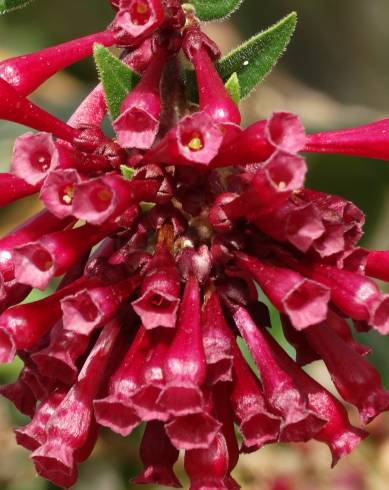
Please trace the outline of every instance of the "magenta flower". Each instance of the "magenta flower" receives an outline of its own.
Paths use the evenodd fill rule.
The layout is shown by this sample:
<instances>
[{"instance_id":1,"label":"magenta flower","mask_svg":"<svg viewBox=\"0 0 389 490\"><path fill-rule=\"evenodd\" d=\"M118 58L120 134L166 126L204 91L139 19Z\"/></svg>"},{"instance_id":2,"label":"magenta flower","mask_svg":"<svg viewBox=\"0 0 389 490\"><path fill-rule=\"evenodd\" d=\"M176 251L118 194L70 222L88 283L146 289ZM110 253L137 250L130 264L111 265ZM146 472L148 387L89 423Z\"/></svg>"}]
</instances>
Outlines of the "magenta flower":
<instances>
[{"instance_id":1,"label":"magenta flower","mask_svg":"<svg viewBox=\"0 0 389 490\"><path fill-rule=\"evenodd\" d=\"M204 349L202 342L200 318L200 306L199 287L197 282L192 276L187 283L181 304L176 328L177 332L167 354L163 370L166 385L160 395L159 402L169 414L176 416L187 415L201 411L204 403L201 387L206 378L206 361Z\"/></svg>"},{"instance_id":2,"label":"magenta flower","mask_svg":"<svg viewBox=\"0 0 389 490\"><path fill-rule=\"evenodd\" d=\"M145 468L142 474L133 479L133 483L140 484L156 483L164 486L181 488L181 485L174 473L173 466L178 458L179 452L171 443L165 432L163 423L156 421L152 421L147 424L145 432L143 436L140 448L140 455Z\"/></svg>"},{"instance_id":3,"label":"magenta flower","mask_svg":"<svg viewBox=\"0 0 389 490\"><path fill-rule=\"evenodd\" d=\"M345 406L301 368L314 361L323 360L341 399L357 407L363 426L389 408L389 393L384 389L378 372L366 359L371 349L355 340L354 331L389 333L389 298L374 279L389 281L389 251L365 249L357 245L363 233L364 213L345 198L304 187L308 168L300 152L340 153L388 159L387 120L337 132L307 135L297 115L275 111L266 119L242 128L238 100L255 86L245 70L248 51L221 58L218 46L203 33L193 8L176 0L110 0L116 15L108 30L0 64L0 118L35 129L16 139L10 173L0 174L0 207L35 193L46 208L0 239L0 362L9 363L17 356L25 363L17 380L0 388L0 392L32 421L15 429L17 443L29 450L38 474L64 489L76 484L79 465L90 456L102 426L125 437L144 422L146 426L139 450L144 468L133 483L181 487L173 468L181 450L192 490L239 489L231 474L241 454L254 452L271 443L320 441L329 447L334 465L368 435L362 428L351 426ZM102 79L65 123L26 98L51 75L90 54L94 43L122 47L122 65L100 46L96 57ZM271 336L271 316L259 290L279 313L284 336L297 353L294 361ZM33 302L24 301L33 288L46 289L54 278L63 277L55 292ZM102 130L107 111L113 120L115 140ZM250 367L241 350L243 341L256 365Z\"/></svg>"},{"instance_id":4,"label":"magenta flower","mask_svg":"<svg viewBox=\"0 0 389 490\"><path fill-rule=\"evenodd\" d=\"M118 42L126 46L132 46L137 44L151 33L161 24L164 19L164 12L161 0L120 0L115 6L119 10L110 28L115 32Z\"/></svg>"},{"instance_id":5,"label":"magenta flower","mask_svg":"<svg viewBox=\"0 0 389 490\"><path fill-rule=\"evenodd\" d=\"M166 135L158 145L145 154L144 160L167 165L173 161L179 165L188 165L196 163L206 165L210 163L218 153L223 140L223 133L216 122L205 112L201 111L185 117Z\"/></svg>"},{"instance_id":6,"label":"magenta flower","mask_svg":"<svg viewBox=\"0 0 389 490\"><path fill-rule=\"evenodd\" d=\"M354 128L318 133L307 136L306 144L304 151L311 152L341 154L371 158L376 159L389 160L389 118Z\"/></svg>"},{"instance_id":7,"label":"magenta flower","mask_svg":"<svg viewBox=\"0 0 389 490\"><path fill-rule=\"evenodd\" d=\"M33 186L29 184L12 173L0 173L0 206L2 207L17 200L35 193L39 190L39 186Z\"/></svg>"},{"instance_id":8,"label":"magenta flower","mask_svg":"<svg viewBox=\"0 0 389 490\"><path fill-rule=\"evenodd\" d=\"M16 90L23 95L27 96L33 92L48 79L57 72L91 55L93 51L93 47L94 43L98 43L108 46L114 45L116 41L112 32L105 31L80 38L27 55L8 59L0 63L0 77L7 82Z\"/></svg>"},{"instance_id":9,"label":"magenta flower","mask_svg":"<svg viewBox=\"0 0 389 490\"><path fill-rule=\"evenodd\" d=\"M11 167L11 171L17 176L21 178L31 185L37 185L43 181L49 171L54 170L59 164L59 155L54 143L53 139L49 133L27 133L17 138L14 148Z\"/></svg>"},{"instance_id":10,"label":"magenta flower","mask_svg":"<svg viewBox=\"0 0 389 490\"><path fill-rule=\"evenodd\" d=\"M159 247L154 257L148 264L144 270L144 278L140 292L140 297L133 302L132 305L135 311L140 317L145 328L150 329L156 328L160 326L168 328L175 328L178 308L180 300L180 279L173 258L165 247Z\"/></svg>"},{"instance_id":11,"label":"magenta flower","mask_svg":"<svg viewBox=\"0 0 389 490\"><path fill-rule=\"evenodd\" d=\"M116 132L118 142L122 147L127 148L149 149L153 144L158 132L161 109L161 103L159 87L162 74L166 61L166 51L163 47L156 50L140 82L137 86L134 91L130 92L122 104L120 116L114 122L114 128Z\"/></svg>"},{"instance_id":12,"label":"magenta flower","mask_svg":"<svg viewBox=\"0 0 389 490\"><path fill-rule=\"evenodd\" d=\"M212 61L220 57L220 51L216 44L212 41L196 27L191 27L185 31L183 41L183 49L187 57L193 64L196 74L199 93L199 105L201 110L209 114L216 123L233 123L239 125L241 121L241 115L236 105L228 94L223 82L220 78Z\"/></svg>"}]
</instances>

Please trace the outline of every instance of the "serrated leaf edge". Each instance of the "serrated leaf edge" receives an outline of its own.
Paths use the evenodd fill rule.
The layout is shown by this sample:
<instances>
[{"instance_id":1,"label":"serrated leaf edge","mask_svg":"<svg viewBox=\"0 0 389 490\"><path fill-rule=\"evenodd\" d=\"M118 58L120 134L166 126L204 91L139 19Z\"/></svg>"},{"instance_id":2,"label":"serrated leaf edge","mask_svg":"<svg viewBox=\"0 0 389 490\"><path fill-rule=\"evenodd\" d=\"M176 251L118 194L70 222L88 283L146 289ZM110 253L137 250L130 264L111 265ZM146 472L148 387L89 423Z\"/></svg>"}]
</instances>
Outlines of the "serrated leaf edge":
<instances>
[{"instance_id":1,"label":"serrated leaf edge","mask_svg":"<svg viewBox=\"0 0 389 490\"><path fill-rule=\"evenodd\" d=\"M298 16L296 11L293 11L287 15L271 26L262 30L254 35L239 46L232 50L227 55L220 59L216 65L216 67L219 72L220 76L221 76L219 67L220 63L224 63L230 58L238 51L248 45L256 38L260 36L265 33L270 35L279 25L285 23L290 19L294 19L293 27L290 34L289 40L285 44L282 51L277 58L276 62L273 66L278 62L285 52L291 41L294 33L296 29L297 25ZM272 70L271 68L256 85L246 94L240 99L243 100L250 96L252 92L256 90L259 84L261 84L271 72ZM225 78L222 77L224 81Z\"/></svg>"},{"instance_id":2,"label":"serrated leaf edge","mask_svg":"<svg viewBox=\"0 0 389 490\"><path fill-rule=\"evenodd\" d=\"M216 21L216 22L224 20L229 18L239 9L242 4L244 0L239 0L235 7L226 14L220 17L201 17L198 12L198 10L196 7L196 14L201 21L204 22L212 22ZM195 6L193 3L192 4Z\"/></svg>"},{"instance_id":3,"label":"serrated leaf edge","mask_svg":"<svg viewBox=\"0 0 389 490\"><path fill-rule=\"evenodd\" d=\"M26 2L24 4L12 7L6 8L3 10L1 10L1 5L0 8L0 15L3 15L13 11L19 10L24 8L27 7L32 4L35 0L26 0Z\"/></svg>"}]
</instances>

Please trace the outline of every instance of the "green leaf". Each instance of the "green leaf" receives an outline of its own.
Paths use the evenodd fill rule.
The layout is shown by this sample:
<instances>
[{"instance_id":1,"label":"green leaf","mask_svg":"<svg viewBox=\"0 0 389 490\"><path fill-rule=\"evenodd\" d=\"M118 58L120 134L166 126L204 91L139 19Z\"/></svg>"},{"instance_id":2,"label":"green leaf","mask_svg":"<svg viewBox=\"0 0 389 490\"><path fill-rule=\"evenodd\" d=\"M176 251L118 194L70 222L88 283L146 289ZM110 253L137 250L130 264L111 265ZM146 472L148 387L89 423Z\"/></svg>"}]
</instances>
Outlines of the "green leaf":
<instances>
[{"instance_id":1,"label":"green leaf","mask_svg":"<svg viewBox=\"0 0 389 490\"><path fill-rule=\"evenodd\" d=\"M130 91L135 87L138 82L140 77L116 57L106 48L99 44L95 44L94 49L94 57L99 76L104 88L108 109L114 121L119 116L121 104Z\"/></svg>"},{"instance_id":2,"label":"green leaf","mask_svg":"<svg viewBox=\"0 0 389 490\"><path fill-rule=\"evenodd\" d=\"M120 168L122 175L125 179L130 180L132 179L135 173L135 169L131 167L129 167L125 165L121 165Z\"/></svg>"},{"instance_id":3,"label":"green leaf","mask_svg":"<svg viewBox=\"0 0 389 490\"><path fill-rule=\"evenodd\" d=\"M31 3L34 0L0 0L0 14L3 14L10 11L24 7Z\"/></svg>"},{"instance_id":4,"label":"green leaf","mask_svg":"<svg viewBox=\"0 0 389 490\"><path fill-rule=\"evenodd\" d=\"M285 50L290 41L295 29L297 21L297 14L293 12L273 26L253 37L223 58L216 65L219 73L225 82L236 72L238 78L241 90L241 96L246 97L265 77L272 69Z\"/></svg>"},{"instance_id":5,"label":"green leaf","mask_svg":"<svg viewBox=\"0 0 389 490\"><path fill-rule=\"evenodd\" d=\"M189 3L195 6L196 11L196 15L200 20L204 21L208 21L220 19L230 15L239 7L243 0L193 0Z\"/></svg>"},{"instance_id":6,"label":"green leaf","mask_svg":"<svg viewBox=\"0 0 389 490\"><path fill-rule=\"evenodd\" d=\"M236 104L239 104L241 99L241 89L239 80L238 76L236 72L234 72L228 80L225 85L226 88L229 94Z\"/></svg>"}]
</instances>

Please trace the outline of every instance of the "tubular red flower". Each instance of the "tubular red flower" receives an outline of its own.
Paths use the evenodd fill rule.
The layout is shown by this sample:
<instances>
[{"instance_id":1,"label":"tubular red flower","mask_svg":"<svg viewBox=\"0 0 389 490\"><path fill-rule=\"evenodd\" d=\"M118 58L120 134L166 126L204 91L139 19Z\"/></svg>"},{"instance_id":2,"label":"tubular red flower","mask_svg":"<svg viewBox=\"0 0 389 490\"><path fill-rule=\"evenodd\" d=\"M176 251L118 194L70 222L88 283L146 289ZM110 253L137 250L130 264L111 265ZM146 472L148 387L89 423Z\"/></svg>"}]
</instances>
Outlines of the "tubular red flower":
<instances>
[{"instance_id":1,"label":"tubular red flower","mask_svg":"<svg viewBox=\"0 0 389 490\"><path fill-rule=\"evenodd\" d=\"M36 401L41 400L46 397L49 392L55 387L55 383L53 383L47 378L42 377L35 367L32 362L30 362L29 354L25 352L21 352L20 356L23 360L25 364L21 372L19 377L23 382L31 391L35 397Z\"/></svg>"},{"instance_id":2,"label":"tubular red flower","mask_svg":"<svg viewBox=\"0 0 389 490\"><path fill-rule=\"evenodd\" d=\"M197 248L186 247L176 255L176 261L182 277L187 281L192 276L196 277L200 284L205 284L212 270L212 258L208 246L204 244Z\"/></svg>"},{"instance_id":3,"label":"tubular red flower","mask_svg":"<svg viewBox=\"0 0 389 490\"><path fill-rule=\"evenodd\" d=\"M62 402L66 395L66 390L56 390L48 395L39 405L30 423L22 427L14 429L16 436L16 440L18 444L31 451L38 449L46 440L46 427L50 419L54 414L57 409Z\"/></svg>"},{"instance_id":4,"label":"tubular red flower","mask_svg":"<svg viewBox=\"0 0 389 490\"><path fill-rule=\"evenodd\" d=\"M173 258L166 247L159 246L154 256L148 264L145 270L145 276L141 286L140 297L131 303L136 313L140 316L142 323L146 329L151 329L159 327L175 328L178 308L180 301L180 281L177 269Z\"/></svg>"},{"instance_id":5,"label":"tubular red flower","mask_svg":"<svg viewBox=\"0 0 389 490\"><path fill-rule=\"evenodd\" d=\"M313 248L319 253L321 257L326 257L351 248L362 237L365 218L364 213L352 203L341 197L334 195L326 194L308 189L302 189L298 194L299 199L312 203L320 213L325 230L324 234L317 239L313 244Z\"/></svg>"},{"instance_id":6,"label":"tubular red flower","mask_svg":"<svg viewBox=\"0 0 389 490\"><path fill-rule=\"evenodd\" d=\"M65 330L71 331L75 334L90 335L93 330L110 320L116 313L123 302L135 291L139 284L139 276L133 276L117 283L106 286L94 288L82 289L77 292L73 295L64 297L61 301L61 306L63 317L63 322Z\"/></svg>"},{"instance_id":7,"label":"tubular red flower","mask_svg":"<svg viewBox=\"0 0 389 490\"><path fill-rule=\"evenodd\" d=\"M368 253L365 271L368 276L374 277L380 279L384 281L389 282L389 251L380 251L372 251Z\"/></svg>"},{"instance_id":8,"label":"tubular red flower","mask_svg":"<svg viewBox=\"0 0 389 490\"><path fill-rule=\"evenodd\" d=\"M248 347L260 372L266 398L271 408L282 417L281 432L282 440L292 442L304 442L315 436L325 424L326 420L320 415L315 413L311 408L305 393L301 392L299 386L291 373L283 368L279 362L273 348L267 336L255 325L247 311L242 306L234 309L233 314L234 320Z\"/></svg>"},{"instance_id":9,"label":"tubular red flower","mask_svg":"<svg viewBox=\"0 0 389 490\"><path fill-rule=\"evenodd\" d=\"M217 419L222 423L221 431L225 439L227 447L229 464L228 465L228 474L225 479L226 485L232 490L238 490L240 487L235 481L230 474L234 469L238 463L240 451L237 440L234 423L234 416L230 401L230 384L221 383L213 387L213 394L215 407L214 408Z\"/></svg>"},{"instance_id":10,"label":"tubular red flower","mask_svg":"<svg viewBox=\"0 0 389 490\"><path fill-rule=\"evenodd\" d=\"M293 363L292 359L286 354L268 333L264 333L277 356L278 360L283 366L294 378L299 385L301 390L308 398L310 407L318 416L323 418L326 422L324 426L315 434L314 438L328 445L333 457L332 466L335 466L339 459L347 455L368 435L366 432L351 426L347 416L347 412L334 396L321 386L301 369Z\"/></svg>"},{"instance_id":11,"label":"tubular red flower","mask_svg":"<svg viewBox=\"0 0 389 490\"><path fill-rule=\"evenodd\" d=\"M37 367L40 373L44 376L58 380L66 385L70 385L76 381L78 374L78 369L75 362L85 353L89 345L89 339L87 336L65 330L60 322L51 330L50 343L47 347L32 354L31 358Z\"/></svg>"},{"instance_id":12,"label":"tubular red flower","mask_svg":"<svg viewBox=\"0 0 389 490\"><path fill-rule=\"evenodd\" d=\"M155 329L153 332L148 334L150 339L150 345L149 352L145 360L139 379L139 388L130 395L131 399L131 403L142 421L160 420L165 422L169 417L164 408L158 401L165 384L165 379L163 371L163 367L166 361L166 357L172 340L173 332L170 330L161 331L161 329Z\"/></svg>"},{"instance_id":13,"label":"tubular red flower","mask_svg":"<svg viewBox=\"0 0 389 490\"><path fill-rule=\"evenodd\" d=\"M166 432L172 443L176 448L186 450L201 449L205 449L209 447L223 425L218 421L209 413L211 409L207 408L208 409L187 415L175 417L165 425Z\"/></svg>"},{"instance_id":14,"label":"tubular red flower","mask_svg":"<svg viewBox=\"0 0 389 490\"><path fill-rule=\"evenodd\" d=\"M279 416L269 411L265 397L261 389L259 381L249 367L242 355L237 345L234 348L233 373L234 373L231 397L231 404L243 439L245 451L251 451L259 449L266 444L272 443L278 440L280 429L281 420Z\"/></svg>"},{"instance_id":15,"label":"tubular red flower","mask_svg":"<svg viewBox=\"0 0 389 490\"><path fill-rule=\"evenodd\" d=\"M373 307L370 317L369 324L373 326L381 335L385 335L389 333L389 295L381 295Z\"/></svg>"},{"instance_id":16,"label":"tubular red flower","mask_svg":"<svg viewBox=\"0 0 389 490\"><path fill-rule=\"evenodd\" d=\"M143 160L168 165L174 164L179 165L197 164L208 165L214 158L218 152L223 140L223 133L208 114L200 111L181 119L177 126L168 132L166 136L152 149L148 151Z\"/></svg>"},{"instance_id":17,"label":"tubular red flower","mask_svg":"<svg viewBox=\"0 0 389 490\"><path fill-rule=\"evenodd\" d=\"M76 384L72 387L51 418L46 429L47 438L44 444L34 451L31 457L35 464L38 473L61 486L67 486L65 482L75 471L77 463L82 459L78 453L89 442L89 438L93 429L93 400L96 396L104 378L100 375L107 367L114 350L115 344L120 332L120 325L117 320L113 320L104 328L81 371ZM79 415L75 418L75 413Z\"/></svg>"},{"instance_id":18,"label":"tubular red flower","mask_svg":"<svg viewBox=\"0 0 389 490\"><path fill-rule=\"evenodd\" d=\"M68 286L45 298L31 303L14 306L10 308L0 315L0 362L6 363L12 361L18 349L28 349L34 346L50 329L61 317L60 299L67 295L74 292L85 285L85 279L81 279L72 283Z\"/></svg>"},{"instance_id":19,"label":"tubular red flower","mask_svg":"<svg viewBox=\"0 0 389 490\"><path fill-rule=\"evenodd\" d=\"M315 280L317 280L331 289L331 298L334 302L342 311L355 320L370 320L371 312L375 304L380 298L380 293L376 284L369 279L361 275L352 272L321 264L316 264L309 271L310 276Z\"/></svg>"},{"instance_id":20,"label":"tubular red flower","mask_svg":"<svg viewBox=\"0 0 389 490\"><path fill-rule=\"evenodd\" d=\"M11 173L0 173L0 208L12 202L25 197L33 194L39 191L39 186L33 186L29 184L15 175Z\"/></svg>"},{"instance_id":21,"label":"tubular red flower","mask_svg":"<svg viewBox=\"0 0 389 490\"><path fill-rule=\"evenodd\" d=\"M76 185L81 183L81 177L77 171L73 169L58 170L51 171L46 178L40 192L40 199L51 212L57 217L62 218L73 215L73 202Z\"/></svg>"},{"instance_id":22,"label":"tubular red flower","mask_svg":"<svg viewBox=\"0 0 389 490\"><path fill-rule=\"evenodd\" d=\"M177 331L168 353L163 369L166 384L160 396L158 401L166 410L170 414L174 416L187 415L201 411L204 403L203 395L200 388L206 377L206 362L204 348L202 343L200 315L200 293L197 280L191 277L187 282L181 303L177 325Z\"/></svg>"},{"instance_id":23,"label":"tubular red flower","mask_svg":"<svg viewBox=\"0 0 389 490\"><path fill-rule=\"evenodd\" d=\"M14 305L24 300L28 295L31 291L31 287L21 284L20 284L14 280L9 281L5 281L0 271L0 314L4 311L9 307Z\"/></svg>"},{"instance_id":24,"label":"tubular red flower","mask_svg":"<svg viewBox=\"0 0 389 490\"><path fill-rule=\"evenodd\" d=\"M365 356L371 353L371 348L355 341L352 334L350 325L348 324L346 320L330 309L329 308L326 322L328 326L332 328L337 335L356 352L360 355Z\"/></svg>"},{"instance_id":25,"label":"tubular red flower","mask_svg":"<svg viewBox=\"0 0 389 490\"><path fill-rule=\"evenodd\" d=\"M242 217L246 217L250 220L251 213L255 216L263 210L267 212L271 209L280 206L283 202L287 201L293 191L301 188L304 184L306 169L306 165L303 159L297 156L277 151L270 158L262 168L258 169L252 177L245 191L235 199L222 205L222 209L226 216L231 220L235 220Z\"/></svg>"},{"instance_id":26,"label":"tubular red flower","mask_svg":"<svg viewBox=\"0 0 389 490\"><path fill-rule=\"evenodd\" d=\"M111 218L118 215L126 209L130 204L129 196L131 184L116 174L108 175L87 180L78 184L74 188L74 195L72 201L72 213L79 219L85 220L89 223L96 225L101 224Z\"/></svg>"},{"instance_id":27,"label":"tubular red flower","mask_svg":"<svg viewBox=\"0 0 389 490\"><path fill-rule=\"evenodd\" d=\"M238 108L229 95L212 61L220 56L220 52L216 45L197 27L190 27L184 32L183 49L187 57L194 65L198 86L200 110L208 113L216 123L233 123L239 125L241 121L241 116Z\"/></svg>"},{"instance_id":28,"label":"tubular red flower","mask_svg":"<svg viewBox=\"0 0 389 490\"><path fill-rule=\"evenodd\" d=\"M287 315L281 315L281 322L284 335L289 344L293 346L296 351L296 364L301 367L311 363L320 359L320 357L311 347L304 334L304 331L300 331L296 330L290 321Z\"/></svg>"},{"instance_id":29,"label":"tubular red flower","mask_svg":"<svg viewBox=\"0 0 389 490\"><path fill-rule=\"evenodd\" d=\"M225 480L229 474L229 457L227 444L223 433L218 433L209 446L205 449L197 449L186 451L184 465L191 482L190 490L196 490L227 489L231 487L225 485Z\"/></svg>"},{"instance_id":30,"label":"tubular red flower","mask_svg":"<svg viewBox=\"0 0 389 490\"><path fill-rule=\"evenodd\" d=\"M41 289L45 289L52 278L61 275L68 270L88 251L108 234L116 229L117 225L112 222L103 227L97 227L87 224L78 228L51 233L45 235L38 241L27 243L14 249L15 276L19 282Z\"/></svg>"},{"instance_id":31,"label":"tubular red flower","mask_svg":"<svg viewBox=\"0 0 389 490\"><path fill-rule=\"evenodd\" d=\"M39 131L47 132L51 133L55 136L71 143L80 135L80 131L71 127L65 123L42 109L28 100L20 94L9 84L0 78L0 92L1 96L0 109L0 118L30 127Z\"/></svg>"},{"instance_id":32,"label":"tubular red flower","mask_svg":"<svg viewBox=\"0 0 389 490\"><path fill-rule=\"evenodd\" d=\"M141 201L153 202L159 200L158 195L163 184L163 176L162 172L155 173L155 169L142 168L134 177L131 181L127 181L122 177L114 173L106 174L103 176L88 180L76 185L72 205L72 214L80 219L85 219L88 223L99 225L110 219L111 221L126 210L133 204L137 204Z\"/></svg>"},{"instance_id":33,"label":"tubular red flower","mask_svg":"<svg viewBox=\"0 0 389 490\"><path fill-rule=\"evenodd\" d=\"M110 380L109 385L108 394L105 398L99 399L94 401L94 407L96 420L100 425L108 427L112 430L124 436L129 435L132 431L141 421L131 403L130 395L138 389L139 385L140 370L146 353L149 347L149 339L143 327L141 327L132 343L130 348L117 370Z\"/></svg>"},{"instance_id":34,"label":"tubular red flower","mask_svg":"<svg viewBox=\"0 0 389 490\"><path fill-rule=\"evenodd\" d=\"M290 243L299 250L306 253L310 248L325 232L325 228L319 212L312 203L305 204L297 204L291 201L286 201L284 204L266 213L259 214L251 218L255 226L268 235L278 241Z\"/></svg>"},{"instance_id":35,"label":"tubular red flower","mask_svg":"<svg viewBox=\"0 0 389 490\"><path fill-rule=\"evenodd\" d=\"M113 125L116 132L118 141L122 147L128 148L149 149L152 145L158 132L159 126L159 119L161 111L161 100L159 88L161 78L168 54L164 48L161 48L156 51L139 83L133 91L131 91L122 104L119 117L114 121Z\"/></svg>"},{"instance_id":36,"label":"tubular red flower","mask_svg":"<svg viewBox=\"0 0 389 490\"><path fill-rule=\"evenodd\" d=\"M12 402L17 409L23 414L29 417L33 417L34 415L37 401L37 397L29 386L26 378L28 375L28 369L23 368L17 380L12 383L0 386L0 394Z\"/></svg>"},{"instance_id":37,"label":"tubular red flower","mask_svg":"<svg viewBox=\"0 0 389 490\"><path fill-rule=\"evenodd\" d=\"M126 64L134 71L141 74L147 69L149 63L153 56L153 46L154 44L152 36L144 40L141 45L133 50L127 55L124 57L123 62Z\"/></svg>"},{"instance_id":38,"label":"tubular red flower","mask_svg":"<svg viewBox=\"0 0 389 490\"><path fill-rule=\"evenodd\" d=\"M171 443L165 432L163 423L156 421L152 421L147 423L140 447L140 456L145 468L143 472L131 481L135 484L157 484L170 487L181 488L182 486L173 471L173 466L178 458L179 452Z\"/></svg>"},{"instance_id":39,"label":"tubular red flower","mask_svg":"<svg viewBox=\"0 0 389 490\"><path fill-rule=\"evenodd\" d=\"M207 365L207 380L208 384L213 385L222 382L227 382L232 381L233 345L234 340L224 317L218 296L215 292L208 300L203 310L202 321L203 342Z\"/></svg>"},{"instance_id":40,"label":"tubular red flower","mask_svg":"<svg viewBox=\"0 0 389 490\"><path fill-rule=\"evenodd\" d=\"M27 96L37 89L44 82L57 72L91 55L93 51L93 47L94 43L98 43L108 46L115 44L115 39L113 33L109 31L103 31L76 39L48 48L29 54L5 60L0 63L0 77L13 86L13 88L23 95Z\"/></svg>"},{"instance_id":41,"label":"tubular red flower","mask_svg":"<svg viewBox=\"0 0 389 490\"><path fill-rule=\"evenodd\" d=\"M70 219L63 220L59 219L49 212L44 210L35 215L5 236L0 239L0 271L5 281L11 281L14 277L13 249L18 246L39 238L45 234L59 230L65 227L71 223Z\"/></svg>"},{"instance_id":42,"label":"tubular red flower","mask_svg":"<svg viewBox=\"0 0 389 490\"><path fill-rule=\"evenodd\" d=\"M99 126L103 120L107 112L107 107L105 99L103 86L100 82L83 101L69 119L68 124L73 127L84 127L90 125Z\"/></svg>"},{"instance_id":43,"label":"tubular red flower","mask_svg":"<svg viewBox=\"0 0 389 490\"><path fill-rule=\"evenodd\" d=\"M315 282L305 278L298 273L290 269L276 267L243 254L239 253L236 260L237 265L250 273L262 288L274 305L280 312L288 315L296 329L300 330L324 320L327 315L330 293L329 289L318 282Z\"/></svg>"},{"instance_id":44,"label":"tubular red flower","mask_svg":"<svg viewBox=\"0 0 389 490\"><path fill-rule=\"evenodd\" d=\"M119 10L110 28L114 31L118 43L122 43L129 46L139 43L144 38L155 30L164 21L164 11L160 0L121 0L119 4Z\"/></svg>"},{"instance_id":45,"label":"tubular red flower","mask_svg":"<svg viewBox=\"0 0 389 490\"><path fill-rule=\"evenodd\" d=\"M290 113L283 112L275 113L266 121L261 121L250 126L231 141L222 146L217 156L212 162L212 167L221 167L233 165L244 165L266 161L275 151L279 150L294 154L300 151L304 147L305 141L305 132L298 117Z\"/></svg>"},{"instance_id":46,"label":"tubular red flower","mask_svg":"<svg viewBox=\"0 0 389 490\"><path fill-rule=\"evenodd\" d=\"M384 391L378 371L344 342L332 329L328 329L325 324L320 324L308 329L305 333L311 345L320 355L324 361L339 392L345 400L357 406L363 422L367 423L374 419L380 412L388 410L389 406L389 392ZM352 365L352 369L348 368Z\"/></svg>"},{"instance_id":47,"label":"tubular red flower","mask_svg":"<svg viewBox=\"0 0 389 490\"><path fill-rule=\"evenodd\" d=\"M47 133L26 133L17 138L14 146L12 160L11 169L13 173L24 180L31 185L36 185L42 183L48 172L55 169L59 164L59 155L51 135Z\"/></svg>"},{"instance_id":48,"label":"tubular red flower","mask_svg":"<svg viewBox=\"0 0 389 490\"><path fill-rule=\"evenodd\" d=\"M308 135L304 151L311 152L341 154L385 160L389 160L389 119L385 119L354 128Z\"/></svg>"}]
</instances>

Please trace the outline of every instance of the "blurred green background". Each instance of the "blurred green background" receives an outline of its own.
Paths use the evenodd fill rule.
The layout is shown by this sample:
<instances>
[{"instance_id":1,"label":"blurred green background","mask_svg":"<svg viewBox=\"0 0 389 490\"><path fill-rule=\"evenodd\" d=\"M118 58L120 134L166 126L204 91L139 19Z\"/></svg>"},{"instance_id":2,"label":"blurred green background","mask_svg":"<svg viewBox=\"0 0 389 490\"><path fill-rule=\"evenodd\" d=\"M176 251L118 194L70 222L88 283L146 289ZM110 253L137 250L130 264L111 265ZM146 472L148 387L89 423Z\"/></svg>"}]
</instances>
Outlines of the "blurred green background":
<instances>
[{"instance_id":1,"label":"blurred green background","mask_svg":"<svg viewBox=\"0 0 389 490\"><path fill-rule=\"evenodd\" d=\"M290 110L299 114L308 130L338 128L371 121L389 115L389 66L388 57L389 35L389 3L385 0L251 0L245 0L241 10L226 23L207 23L206 30L218 41L224 53L249 36L269 26L292 10L298 11L299 23L293 41L278 66L249 100L242 103L246 122L267 116L273 110ZM268 447L258 453L243 458L236 473L244 489L253 490L328 490L383 490L389 487L389 444L387 419L380 417L372 426L372 437L349 458L332 471L328 451L317 443L291 448L286 446ZM110 21L113 13L106 0L37 0L28 8L0 17L0 59L35 50L103 29ZM309 185L317 189L342 195L352 200L364 210L367 216L366 233L362 243L372 248L389 248L389 165L385 162L352 158L323 156L309 158ZM126 440L104 431L91 461L81 467L81 478L75 489L80 490L120 490L132 488L128 481L140 467L137 452L138 433ZM15 445L10 427L25 421L2 399L0 406L0 490L46 490L58 488L35 477L26 452ZM87 60L54 77L34 95L34 100L60 117L66 119L96 81L96 74L92 60ZM37 203L29 198L0 211L0 234L4 233L37 209ZM385 382L389 388L389 341L372 334L361 339L374 347L373 361L383 374ZM15 125L0 122L0 170L7 171L14 138L25 130ZM6 383L15 378L18 365L0 368L0 383ZM321 365L317 363L310 368L315 376L328 387L333 388Z\"/></svg>"}]
</instances>

